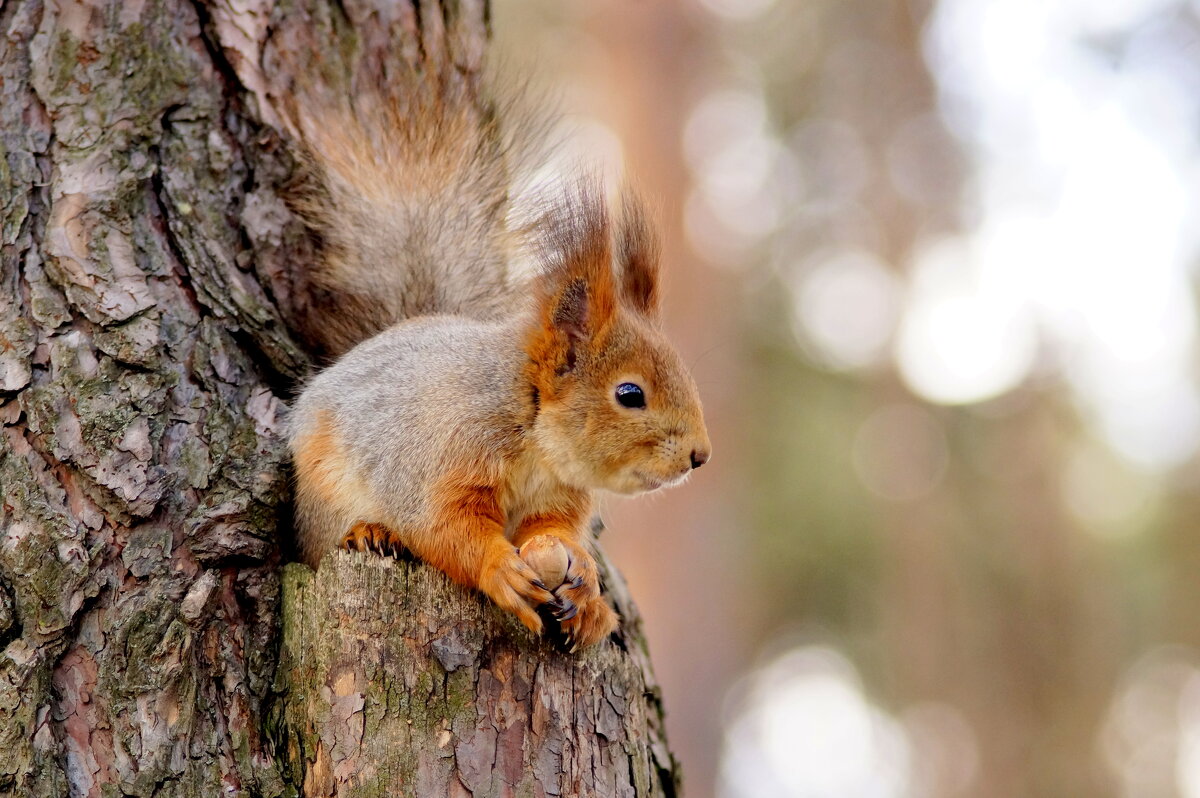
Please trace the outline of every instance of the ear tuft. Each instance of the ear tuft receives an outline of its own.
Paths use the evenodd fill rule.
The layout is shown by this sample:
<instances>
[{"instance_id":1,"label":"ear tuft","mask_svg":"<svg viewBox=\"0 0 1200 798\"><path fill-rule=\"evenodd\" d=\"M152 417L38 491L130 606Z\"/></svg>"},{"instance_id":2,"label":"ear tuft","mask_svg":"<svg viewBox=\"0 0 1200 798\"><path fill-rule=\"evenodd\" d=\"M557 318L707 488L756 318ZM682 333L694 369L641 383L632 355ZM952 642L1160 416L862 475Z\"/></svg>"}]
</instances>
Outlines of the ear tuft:
<instances>
[{"instance_id":1,"label":"ear tuft","mask_svg":"<svg viewBox=\"0 0 1200 798\"><path fill-rule=\"evenodd\" d=\"M647 316L658 317L660 309L659 272L660 251L659 242L648 212L644 204L630 188L623 192L617 256L620 272L622 294L630 306Z\"/></svg>"},{"instance_id":2,"label":"ear tuft","mask_svg":"<svg viewBox=\"0 0 1200 798\"><path fill-rule=\"evenodd\" d=\"M560 375L573 369L580 352L599 346L615 313L616 290L612 267L612 231L607 207L598 181L582 177L576 184L546 203L543 212L533 228L543 269L537 280L540 326L539 337L559 341L560 345L541 350L559 352L554 370Z\"/></svg>"},{"instance_id":3,"label":"ear tuft","mask_svg":"<svg viewBox=\"0 0 1200 798\"><path fill-rule=\"evenodd\" d=\"M584 338L587 332L589 311L588 304L588 292L586 282L581 279L574 279L565 286L559 296L558 302L554 309L553 322L555 327L565 332L569 338L577 340Z\"/></svg>"}]
</instances>

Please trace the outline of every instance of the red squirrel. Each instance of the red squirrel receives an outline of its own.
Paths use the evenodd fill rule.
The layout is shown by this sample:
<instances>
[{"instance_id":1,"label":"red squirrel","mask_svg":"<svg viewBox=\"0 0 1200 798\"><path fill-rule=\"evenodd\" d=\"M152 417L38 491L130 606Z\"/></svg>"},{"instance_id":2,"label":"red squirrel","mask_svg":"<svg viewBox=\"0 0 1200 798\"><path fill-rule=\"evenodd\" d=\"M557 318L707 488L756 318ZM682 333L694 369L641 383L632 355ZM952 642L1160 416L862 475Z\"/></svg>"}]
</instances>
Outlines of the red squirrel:
<instances>
[{"instance_id":1,"label":"red squirrel","mask_svg":"<svg viewBox=\"0 0 1200 798\"><path fill-rule=\"evenodd\" d=\"M328 336L344 352L306 385L291 409L289 439L295 467L298 550L313 568L333 548L403 549L488 597L538 634L544 624L535 608L549 606L572 647L592 645L614 632L620 619L602 596L588 530L598 490L632 495L677 484L710 458L710 445L695 384L661 328L658 245L647 214L630 191L612 208L596 180L576 179L551 199L538 199L534 223L515 226L517 185L535 167L522 145L524 118L512 108L501 109L477 87L427 79L420 87L402 82L377 95L297 104L291 113L307 175L295 205L324 246L313 277L327 291L347 299ZM517 547L541 534L556 538L567 551L566 580L554 590L518 554ZM531 257L538 268L524 277L515 264Z\"/></svg>"}]
</instances>

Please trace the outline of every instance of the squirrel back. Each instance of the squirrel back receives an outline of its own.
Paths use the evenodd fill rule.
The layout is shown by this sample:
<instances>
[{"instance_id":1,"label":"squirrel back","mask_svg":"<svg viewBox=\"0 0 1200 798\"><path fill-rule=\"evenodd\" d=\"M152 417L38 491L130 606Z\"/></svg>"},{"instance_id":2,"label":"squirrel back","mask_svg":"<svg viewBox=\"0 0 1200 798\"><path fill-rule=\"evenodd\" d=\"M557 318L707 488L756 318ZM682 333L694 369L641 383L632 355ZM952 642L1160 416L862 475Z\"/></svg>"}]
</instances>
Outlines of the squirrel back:
<instances>
[{"instance_id":1,"label":"squirrel back","mask_svg":"<svg viewBox=\"0 0 1200 798\"><path fill-rule=\"evenodd\" d=\"M510 228L517 187L537 165L549 120L514 90L502 101L477 81L421 78L411 70L386 85L332 99L330 91L298 90L288 109L289 121L299 141L302 172L289 202L318 240L322 255L307 276L314 290L328 294L322 304L340 310L335 316L322 318L314 337L329 356L337 356L357 343L404 319L435 314L457 314L488 319L511 308L522 287L510 269L523 234Z\"/></svg>"}]
</instances>

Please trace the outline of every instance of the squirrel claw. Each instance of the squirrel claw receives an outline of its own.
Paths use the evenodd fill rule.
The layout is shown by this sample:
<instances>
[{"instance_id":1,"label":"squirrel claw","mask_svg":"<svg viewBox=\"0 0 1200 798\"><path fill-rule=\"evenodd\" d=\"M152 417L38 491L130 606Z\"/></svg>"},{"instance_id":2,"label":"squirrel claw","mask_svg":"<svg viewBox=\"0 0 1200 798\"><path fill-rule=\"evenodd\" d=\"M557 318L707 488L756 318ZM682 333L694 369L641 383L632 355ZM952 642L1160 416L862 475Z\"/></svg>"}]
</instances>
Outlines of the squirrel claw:
<instances>
[{"instance_id":1,"label":"squirrel claw","mask_svg":"<svg viewBox=\"0 0 1200 798\"><path fill-rule=\"evenodd\" d=\"M566 599L559 601L560 608L553 613L555 618L561 622L574 618L578 612L578 606Z\"/></svg>"}]
</instances>

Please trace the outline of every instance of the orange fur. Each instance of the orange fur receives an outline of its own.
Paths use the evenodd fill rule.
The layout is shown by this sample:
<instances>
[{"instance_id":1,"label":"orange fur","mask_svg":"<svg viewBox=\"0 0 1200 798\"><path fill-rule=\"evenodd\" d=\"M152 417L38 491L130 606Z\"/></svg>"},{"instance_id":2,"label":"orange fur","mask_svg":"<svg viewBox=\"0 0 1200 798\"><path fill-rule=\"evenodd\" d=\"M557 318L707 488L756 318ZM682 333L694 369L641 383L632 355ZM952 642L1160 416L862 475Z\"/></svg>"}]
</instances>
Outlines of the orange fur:
<instances>
[{"instance_id":1,"label":"orange fur","mask_svg":"<svg viewBox=\"0 0 1200 798\"><path fill-rule=\"evenodd\" d=\"M437 534L436 545L426 546L420 543L420 548L428 550L430 557L419 555L443 569L451 578L463 584L475 587L491 553L493 539L503 540L503 515L493 489L485 485L473 484L462 476L448 475L435 490L436 520L433 525Z\"/></svg>"},{"instance_id":2,"label":"orange fur","mask_svg":"<svg viewBox=\"0 0 1200 798\"><path fill-rule=\"evenodd\" d=\"M450 474L438 485L435 492L436 515L430 529L413 533L406 541L408 548L421 559L442 570L453 579L466 586L478 589L500 606L516 615L525 625L537 634L542 630L542 621L531 607L554 601L553 595L542 586L535 571L518 556L516 548L504 537L504 514L498 501L496 489L471 479L472 475Z\"/></svg>"},{"instance_id":3,"label":"orange fur","mask_svg":"<svg viewBox=\"0 0 1200 798\"><path fill-rule=\"evenodd\" d=\"M298 480L304 490L311 491L324 502L338 502L344 490L345 477L350 472L344 456L345 447L336 436L328 412L324 412L319 415L315 431L308 435L298 438L294 446L294 462Z\"/></svg>"},{"instance_id":4,"label":"orange fur","mask_svg":"<svg viewBox=\"0 0 1200 798\"><path fill-rule=\"evenodd\" d=\"M573 542L577 541L580 537L584 518L581 514L573 512L554 512L539 514L527 517L520 522L512 542L518 547L531 538L540 535L548 535Z\"/></svg>"},{"instance_id":5,"label":"orange fur","mask_svg":"<svg viewBox=\"0 0 1200 798\"><path fill-rule=\"evenodd\" d=\"M337 432L331 413L324 411L317 414L311 430L295 438L292 443L297 487L297 500L301 510L318 516L343 510L355 516L364 514L374 516L374 509L371 505L369 488L353 471L346 455L348 448ZM301 538L301 553L304 560L314 568L327 550L335 545L348 546L351 539L356 540L364 535L347 530L344 539L325 539ZM299 519L315 526L321 526L319 518Z\"/></svg>"}]
</instances>

